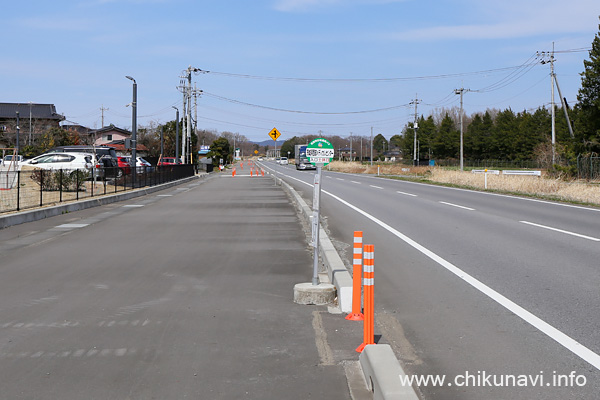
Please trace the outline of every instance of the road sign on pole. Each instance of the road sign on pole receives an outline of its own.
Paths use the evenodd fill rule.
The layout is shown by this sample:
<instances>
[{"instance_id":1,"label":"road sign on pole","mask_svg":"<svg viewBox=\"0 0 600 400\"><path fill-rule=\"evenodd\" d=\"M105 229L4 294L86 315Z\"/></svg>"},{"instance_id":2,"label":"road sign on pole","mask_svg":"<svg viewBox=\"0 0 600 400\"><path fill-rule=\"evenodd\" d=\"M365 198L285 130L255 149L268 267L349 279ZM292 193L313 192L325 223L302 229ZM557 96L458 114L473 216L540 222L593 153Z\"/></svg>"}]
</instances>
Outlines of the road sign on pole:
<instances>
[{"instance_id":1,"label":"road sign on pole","mask_svg":"<svg viewBox=\"0 0 600 400\"><path fill-rule=\"evenodd\" d=\"M306 155L309 161L312 164L318 167L322 167L328 165L332 160L334 156L334 150L332 144L328 140L321 138L317 138L310 142L306 150Z\"/></svg>"},{"instance_id":2,"label":"road sign on pole","mask_svg":"<svg viewBox=\"0 0 600 400\"><path fill-rule=\"evenodd\" d=\"M320 203L322 167L330 163L334 156L334 150L332 145L327 139L319 138L310 142L306 150L306 155L310 162L318 168L314 178L313 207L312 227L314 252L313 257L313 277L312 282L313 286L318 285L318 269L319 247L320 211Z\"/></svg>"},{"instance_id":3,"label":"road sign on pole","mask_svg":"<svg viewBox=\"0 0 600 400\"><path fill-rule=\"evenodd\" d=\"M269 132L269 136L275 141L278 139L281 134L276 128L274 128Z\"/></svg>"}]
</instances>

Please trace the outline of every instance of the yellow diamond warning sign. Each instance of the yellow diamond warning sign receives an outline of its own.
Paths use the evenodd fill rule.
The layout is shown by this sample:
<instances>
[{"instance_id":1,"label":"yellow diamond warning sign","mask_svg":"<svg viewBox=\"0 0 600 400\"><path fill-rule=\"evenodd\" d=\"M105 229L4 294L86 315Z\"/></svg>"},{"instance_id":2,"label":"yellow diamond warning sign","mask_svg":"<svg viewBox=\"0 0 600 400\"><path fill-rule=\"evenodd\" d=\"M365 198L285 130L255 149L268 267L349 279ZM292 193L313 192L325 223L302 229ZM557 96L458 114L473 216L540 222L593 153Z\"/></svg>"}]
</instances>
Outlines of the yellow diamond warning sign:
<instances>
[{"instance_id":1,"label":"yellow diamond warning sign","mask_svg":"<svg viewBox=\"0 0 600 400\"><path fill-rule=\"evenodd\" d=\"M269 136L275 141L280 137L281 133L275 128L274 128L269 132Z\"/></svg>"}]
</instances>

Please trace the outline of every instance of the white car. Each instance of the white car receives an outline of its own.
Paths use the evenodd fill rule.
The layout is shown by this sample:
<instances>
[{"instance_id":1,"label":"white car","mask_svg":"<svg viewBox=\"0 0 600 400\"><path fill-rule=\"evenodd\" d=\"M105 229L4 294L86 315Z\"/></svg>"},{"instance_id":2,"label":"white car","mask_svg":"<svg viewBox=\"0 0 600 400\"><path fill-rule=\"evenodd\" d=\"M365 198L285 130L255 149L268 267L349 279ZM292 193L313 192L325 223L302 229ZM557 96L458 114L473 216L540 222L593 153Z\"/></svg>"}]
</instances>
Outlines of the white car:
<instances>
[{"instance_id":1,"label":"white car","mask_svg":"<svg viewBox=\"0 0 600 400\"><path fill-rule=\"evenodd\" d=\"M97 162L95 155L88 153L46 153L23 162L23 165L29 165L37 168L53 170L73 171L78 169L82 170L85 169L91 171L92 167L102 165ZM99 172L102 170L99 167Z\"/></svg>"},{"instance_id":2,"label":"white car","mask_svg":"<svg viewBox=\"0 0 600 400\"><path fill-rule=\"evenodd\" d=\"M288 158L286 157L281 157L279 161L279 164L282 165L288 165Z\"/></svg>"}]
</instances>

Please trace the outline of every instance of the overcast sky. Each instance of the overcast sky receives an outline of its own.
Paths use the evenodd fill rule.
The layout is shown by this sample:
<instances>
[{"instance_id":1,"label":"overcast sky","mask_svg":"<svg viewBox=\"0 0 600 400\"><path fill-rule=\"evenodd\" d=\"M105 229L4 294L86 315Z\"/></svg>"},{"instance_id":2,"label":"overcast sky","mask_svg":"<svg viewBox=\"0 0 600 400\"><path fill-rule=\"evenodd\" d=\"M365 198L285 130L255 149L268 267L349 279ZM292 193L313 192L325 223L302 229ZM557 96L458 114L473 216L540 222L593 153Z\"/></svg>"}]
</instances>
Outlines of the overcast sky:
<instances>
[{"instance_id":1,"label":"overcast sky","mask_svg":"<svg viewBox=\"0 0 600 400\"><path fill-rule=\"evenodd\" d=\"M101 110L104 106L104 123L130 129L132 84L125 76L133 76L138 84L138 124L164 123L175 118L174 105L182 110L182 96L177 89L182 71L190 66L210 72L193 76L193 83L205 93L198 99L198 129L237 132L254 141L264 141L274 126L282 133L281 139L321 132L325 135L370 135L371 127L388 138L400 132L407 122L413 120L414 100L418 98L418 114L429 115L437 109L458 106L460 97L453 92L462 87L473 91L464 93L464 105L467 115L490 108L511 108L516 112L549 105L551 95L550 64L540 64L535 52L550 51L555 42L556 75L564 96L571 104L575 103L583 65L599 26L600 4L597 0L455 0L451 1L393 0L115 0L45 1L36 0L25 2L4 2L2 9L3 55L0 64L1 102L52 103L68 121L93 128L101 127Z\"/></svg>"}]
</instances>

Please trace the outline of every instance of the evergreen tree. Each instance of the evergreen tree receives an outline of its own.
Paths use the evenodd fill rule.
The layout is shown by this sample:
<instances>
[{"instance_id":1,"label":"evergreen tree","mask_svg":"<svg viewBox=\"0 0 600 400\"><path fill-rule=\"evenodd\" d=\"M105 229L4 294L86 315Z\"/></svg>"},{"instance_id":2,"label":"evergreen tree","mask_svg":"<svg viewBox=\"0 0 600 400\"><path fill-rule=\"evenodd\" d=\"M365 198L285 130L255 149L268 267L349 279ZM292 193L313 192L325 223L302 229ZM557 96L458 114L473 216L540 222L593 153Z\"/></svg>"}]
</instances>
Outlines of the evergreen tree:
<instances>
[{"instance_id":1,"label":"evergreen tree","mask_svg":"<svg viewBox=\"0 0 600 400\"><path fill-rule=\"evenodd\" d=\"M585 71L581 73L582 79L582 83L577 97L578 103L576 107L575 128L576 139L579 144L577 150L580 152L600 152L600 31L595 37L592 43L592 48L589 52L589 60L584 60Z\"/></svg>"},{"instance_id":2,"label":"evergreen tree","mask_svg":"<svg viewBox=\"0 0 600 400\"><path fill-rule=\"evenodd\" d=\"M460 133L456 128L453 120L448 113L446 113L440 124L431 146L435 157L444 159L445 158L456 158L459 156L460 138Z\"/></svg>"}]
</instances>

